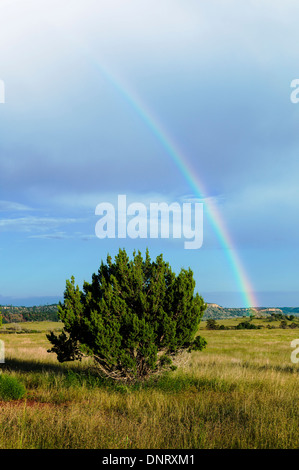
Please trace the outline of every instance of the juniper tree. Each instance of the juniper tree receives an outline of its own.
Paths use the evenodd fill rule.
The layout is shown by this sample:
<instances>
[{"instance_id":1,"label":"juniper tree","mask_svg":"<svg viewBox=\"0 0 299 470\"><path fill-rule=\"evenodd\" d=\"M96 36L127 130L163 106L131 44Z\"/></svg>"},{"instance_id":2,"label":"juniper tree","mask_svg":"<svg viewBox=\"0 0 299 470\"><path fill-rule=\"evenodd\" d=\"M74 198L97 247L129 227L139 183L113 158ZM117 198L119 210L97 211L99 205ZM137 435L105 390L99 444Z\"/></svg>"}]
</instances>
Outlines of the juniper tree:
<instances>
[{"instance_id":1,"label":"juniper tree","mask_svg":"<svg viewBox=\"0 0 299 470\"><path fill-rule=\"evenodd\" d=\"M207 320L206 327L208 330L217 330L219 327L215 319L211 318L210 318Z\"/></svg>"},{"instance_id":2,"label":"juniper tree","mask_svg":"<svg viewBox=\"0 0 299 470\"><path fill-rule=\"evenodd\" d=\"M64 302L58 305L58 315L64 326L62 333L57 337L52 331L47 337L53 346L48 352L56 352L59 362L81 360L84 355L93 357L98 368L106 375L113 378L127 380L143 379L156 372L173 367L173 359L184 351L201 350L207 345L205 339L197 335L199 324L206 306L201 296L194 294L195 283L191 269L182 269L177 276L160 254L155 261L151 261L148 249L144 260L141 254L134 251L132 260L129 259L125 250L119 250L114 260L108 255L106 264L102 261L97 274L93 273L91 283L84 282L82 291L76 286L74 277L66 281L66 288L64 294Z\"/></svg>"}]
</instances>

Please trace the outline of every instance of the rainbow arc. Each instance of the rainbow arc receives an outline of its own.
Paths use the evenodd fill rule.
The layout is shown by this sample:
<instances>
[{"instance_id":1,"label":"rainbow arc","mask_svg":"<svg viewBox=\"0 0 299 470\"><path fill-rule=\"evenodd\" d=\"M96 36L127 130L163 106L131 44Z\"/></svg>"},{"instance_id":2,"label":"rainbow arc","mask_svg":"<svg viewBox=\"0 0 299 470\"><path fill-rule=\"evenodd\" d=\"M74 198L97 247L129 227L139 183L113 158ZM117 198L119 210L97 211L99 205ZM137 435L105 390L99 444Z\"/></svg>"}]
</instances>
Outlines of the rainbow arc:
<instances>
[{"instance_id":1,"label":"rainbow arc","mask_svg":"<svg viewBox=\"0 0 299 470\"><path fill-rule=\"evenodd\" d=\"M196 197L205 201L205 205L206 211L212 226L226 254L230 266L242 297L246 308L258 306L258 302L255 296L253 288L235 247L231 236L226 226L219 210L212 198L209 198L206 191L203 183L199 178L184 155L178 148L156 117L147 108L140 98L109 71L107 67L92 58L93 63L107 80L137 114L152 133L155 136L187 182L190 188Z\"/></svg>"}]
</instances>

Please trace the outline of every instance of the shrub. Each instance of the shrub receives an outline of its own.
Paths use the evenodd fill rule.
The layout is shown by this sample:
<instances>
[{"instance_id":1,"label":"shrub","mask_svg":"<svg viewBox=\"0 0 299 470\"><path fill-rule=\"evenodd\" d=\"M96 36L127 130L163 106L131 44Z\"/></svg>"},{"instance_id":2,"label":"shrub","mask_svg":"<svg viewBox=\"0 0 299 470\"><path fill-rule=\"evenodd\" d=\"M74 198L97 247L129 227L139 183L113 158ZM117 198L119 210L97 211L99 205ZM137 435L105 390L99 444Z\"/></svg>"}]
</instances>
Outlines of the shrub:
<instances>
[{"instance_id":1,"label":"shrub","mask_svg":"<svg viewBox=\"0 0 299 470\"><path fill-rule=\"evenodd\" d=\"M13 377L5 374L1 374L0 377L0 399L5 400L15 400L23 398L25 396L26 392L25 386L21 383L19 381L16 377Z\"/></svg>"},{"instance_id":2,"label":"shrub","mask_svg":"<svg viewBox=\"0 0 299 470\"><path fill-rule=\"evenodd\" d=\"M255 325L251 323L248 322L250 321L245 321L240 323L234 328L239 329L259 329L262 327L259 325Z\"/></svg>"},{"instance_id":3,"label":"shrub","mask_svg":"<svg viewBox=\"0 0 299 470\"><path fill-rule=\"evenodd\" d=\"M47 337L53 346L48 352L56 352L59 362L81 360L83 354L92 356L101 372L114 379L129 380L144 379L156 372L173 368L173 359L183 351L202 350L206 345L205 339L199 336L195 337L206 305L198 294L194 294L195 284L192 271L182 269L178 276L173 273L168 263L164 262L162 254L152 263L147 250L145 261L139 253L133 252L133 260L129 260L125 250L120 250L113 263L110 256L107 257L107 264L102 263L97 274L93 274L91 283L84 282L83 293L75 284L75 280L67 281L63 304L58 305L59 317L65 325L62 333L57 337L52 331Z\"/></svg>"},{"instance_id":4,"label":"shrub","mask_svg":"<svg viewBox=\"0 0 299 470\"><path fill-rule=\"evenodd\" d=\"M219 327L215 319L209 318L207 321L206 325L206 329L211 330L215 330L219 329Z\"/></svg>"}]
</instances>

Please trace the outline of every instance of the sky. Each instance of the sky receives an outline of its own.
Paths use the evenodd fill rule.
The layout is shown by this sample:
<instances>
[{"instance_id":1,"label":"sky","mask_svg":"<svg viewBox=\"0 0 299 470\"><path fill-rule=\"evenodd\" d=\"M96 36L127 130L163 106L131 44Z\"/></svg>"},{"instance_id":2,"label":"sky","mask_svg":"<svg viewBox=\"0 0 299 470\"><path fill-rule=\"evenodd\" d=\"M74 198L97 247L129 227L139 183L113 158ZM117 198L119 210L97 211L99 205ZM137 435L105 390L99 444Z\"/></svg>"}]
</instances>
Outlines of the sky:
<instances>
[{"instance_id":1,"label":"sky","mask_svg":"<svg viewBox=\"0 0 299 470\"><path fill-rule=\"evenodd\" d=\"M88 281L108 254L114 256L120 248L125 248L130 257L135 249L144 253L147 246L153 260L161 252L177 274L182 268L192 268L198 291L206 301L229 307L246 307L249 299L257 306L299 306L298 276L299 272L299 103L291 101L291 82L299 77L299 34L298 25L299 5L297 1L255 0L90 0L0 0L0 82L5 88L3 102L0 95L0 303L29 304L52 303L63 297L66 280L73 275L79 286ZM184 249L184 239L164 238L97 238L94 228L100 217L95 212L98 204L106 202L117 208L118 195L126 195L128 203L139 202L147 207L154 202L203 204L203 245L197 249ZM228 235L230 244L224 241L222 228L208 212L212 206ZM232 265L232 257L237 258L244 275Z\"/></svg>"}]
</instances>

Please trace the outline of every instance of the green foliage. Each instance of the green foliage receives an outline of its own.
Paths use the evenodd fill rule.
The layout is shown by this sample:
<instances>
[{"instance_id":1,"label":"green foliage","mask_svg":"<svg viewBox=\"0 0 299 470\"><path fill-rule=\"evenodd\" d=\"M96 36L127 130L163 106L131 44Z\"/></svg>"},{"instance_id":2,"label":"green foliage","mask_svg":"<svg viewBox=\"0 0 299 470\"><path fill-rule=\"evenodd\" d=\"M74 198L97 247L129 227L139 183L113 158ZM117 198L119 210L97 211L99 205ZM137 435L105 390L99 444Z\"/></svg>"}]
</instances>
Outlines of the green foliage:
<instances>
[{"instance_id":1,"label":"green foliage","mask_svg":"<svg viewBox=\"0 0 299 470\"><path fill-rule=\"evenodd\" d=\"M247 321L245 321L240 323L234 328L239 329L260 329L261 327L260 325L256 325Z\"/></svg>"},{"instance_id":2,"label":"green foliage","mask_svg":"<svg viewBox=\"0 0 299 470\"><path fill-rule=\"evenodd\" d=\"M145 259L134 251L132 260L129 259L125 250L119 250L114 262L108 254L106 265L102 262L97 274L93 274L91 283L84 282L83 291L76 286L74 277L66 281L66 289L64 295L64 303L59 303L58 314L64 325L62 333L58 336L53 333L46 335L54 347L48 352L56 352L59 362L79 360L85 355L92 356L100 370L106 375L113 378L127 380L143 379L160 370L173 368L173 358L183 351L202 350L206 345L206 341L200 337L195 338L206 304L198 294L194 294L195 284L192 271L184 269L176 276L160 254L152 263L147 249Z\"/></svg>"},{"instance_id":3,"label":"green foliage","mask_svg":"<svg viewBox=\"0 0 299 470\"><path fill-rule=\"evenodd\" d=\"M284 315L281 313L271 313L271 318L275 321L279 320L283 320L284 319Z\"/></svg>"},{"instance_id":4,"label":"green foliage","mask_svg":"<svg viewBox=\"0 0 299 470\"><path fill-rule=\"evenodd\" d=\"M209 318L206 323L206 329L211 330L215 330L219 328L219 327L215 319L211 318Z\"/></svg>"},{"instance_id":5,"label":"green foliage","mask_svg":"<svg viewBox=\"0 0 299 470\"><path fill-rule=\"evenodd\" d=\"M26 390L23 384L19 382L20 381L16 378L5 374L0 374L0 399L5 401L10 400L15 400L20 399L24 397L26 393Z\"/></svg>"},{"instance_id":6,"label":"green foliage","mask_svg":"<svg viewBox=\"0 0 299 470\"><path fill-rule=\"evenodd\" d=\"M283 329L287 328L288 325L286 320L282 320L280 324L280 328L284 328Z\"/></svg>"},{"instance_id":7,"label":"green foliage","mask_svg":"<svg viewBox=\"0 0 299 470\"><path fill-rule=\"evenodd\" d=\"M285 318L290 321L292 321L296 318L295 317L294 315L288 315L290 316L286 315Z\"/></svg>"}]
</instances>

